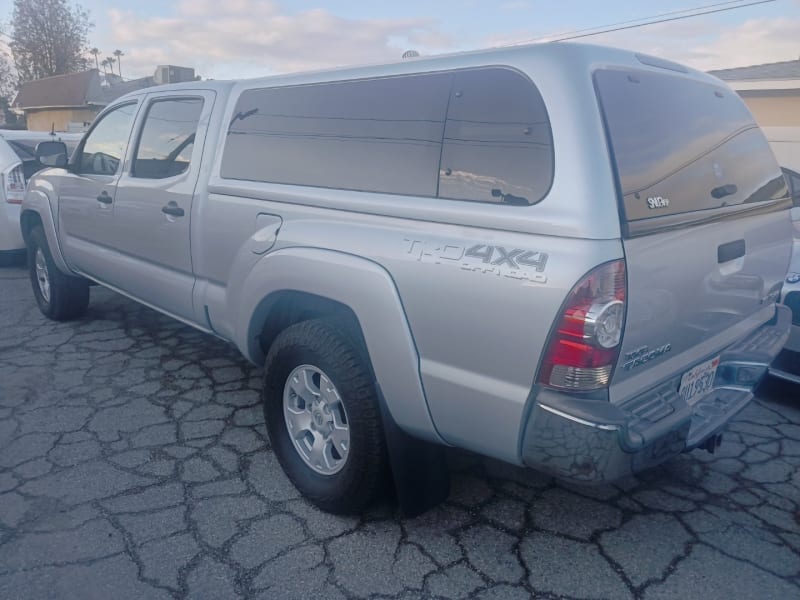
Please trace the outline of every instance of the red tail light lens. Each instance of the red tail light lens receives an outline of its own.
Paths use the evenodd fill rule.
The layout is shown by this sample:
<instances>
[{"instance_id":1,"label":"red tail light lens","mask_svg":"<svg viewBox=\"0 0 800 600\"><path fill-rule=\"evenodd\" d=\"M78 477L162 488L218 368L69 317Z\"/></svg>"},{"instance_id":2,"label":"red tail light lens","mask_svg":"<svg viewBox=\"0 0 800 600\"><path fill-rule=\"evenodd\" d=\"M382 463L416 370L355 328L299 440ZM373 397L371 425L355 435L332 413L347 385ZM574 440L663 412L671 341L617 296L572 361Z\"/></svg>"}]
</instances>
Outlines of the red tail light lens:
<instances>
[{"instance_id":1,"label":"red tail light lens","mask_svg":"<svg viewBox=\"0 0 800 600\"><path fill-rule=\"evenodd\" d=\"M545 351L537 382L555 388L579 391L589 391L607 386L618 358L626 310L626 268L624 260L617 260L599 266L586 275L570 292L556 328L552 334Z\"/></svg>"}]
</instances>

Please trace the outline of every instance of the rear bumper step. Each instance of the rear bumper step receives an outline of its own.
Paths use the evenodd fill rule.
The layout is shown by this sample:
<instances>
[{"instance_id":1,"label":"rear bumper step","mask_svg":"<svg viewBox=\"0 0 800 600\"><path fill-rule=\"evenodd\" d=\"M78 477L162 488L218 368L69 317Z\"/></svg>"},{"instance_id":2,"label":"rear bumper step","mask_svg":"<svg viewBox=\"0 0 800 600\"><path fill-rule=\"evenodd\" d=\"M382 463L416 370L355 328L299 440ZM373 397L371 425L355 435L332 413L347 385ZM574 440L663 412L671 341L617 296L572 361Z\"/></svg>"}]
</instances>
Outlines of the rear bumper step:
<instances>
[{"instance_id":1,"label":"rear bumper step","mask_svg":"<svg viewBox=\"0 0 800 600\"><path fill-rule=\"evenodd\" d=\"M604 483L624 477L661 463L678 454L704 445L705 441L721 432L730 419L746 406L753 397L753 389L767 373L770 364L779 353L789 335L792 314L785 306L777 305L775 318L748 336L722 351L713 390L690 407L678 395L679 376L619 405L595 400L581 400L547 389L539 390L523 433L522 458L528 466L549 472L561 478L587 483Z\"/></svg>"}]
</instances>

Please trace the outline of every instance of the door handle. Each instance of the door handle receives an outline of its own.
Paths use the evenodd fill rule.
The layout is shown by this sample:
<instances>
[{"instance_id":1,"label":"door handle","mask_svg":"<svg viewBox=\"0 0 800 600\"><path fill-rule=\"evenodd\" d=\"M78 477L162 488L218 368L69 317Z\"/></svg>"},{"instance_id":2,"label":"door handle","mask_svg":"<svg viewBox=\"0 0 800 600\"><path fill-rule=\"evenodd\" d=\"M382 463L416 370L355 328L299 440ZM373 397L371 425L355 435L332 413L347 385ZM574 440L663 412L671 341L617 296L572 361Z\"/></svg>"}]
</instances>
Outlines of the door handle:
<instances>
[{"instance_id":1,"label":"door handle","mask_svg":"<svg viewBox=\"0 0 800 600\"><path fill-rule=\"evenodd\" d=\"M740 239L718 246L718 263L721 264L731 261L744 256L746 252L746 245L744 239Z\"/></svg>"},{"instance_id":2,"label":"door handle","mask_svg":"<svg viewBox=\"0 0 800 600\"><path fill-rule=\"evenodd\" d=\"M184 209L180 207L173 201L170 201L166 206L162 207L161 211L165 214L172 216L179 217L184 217L185 213Z\"/></svg>"},{"instance_id":3,"label":"door handle","mask_svg":"<svg viewBox=\"0 0 800 600\"><path fill-rule=\"evenodd\" d=\"M104 190L96 197L97 201L103 204L107 205L112 203L113 202L113 198Z\"/></svg>"},{"instance_id":4,"label":"door handle","mask_svg":"<svg viewBox=\"0 0 800 600\"><path fill-rule=\"evenodd\" d=\"M727 196L735 194L738 190L738 187L734 184L726 184L713 188L711 191L711 195L716 199L720 199Z\"/></svg>"}]
</instances>

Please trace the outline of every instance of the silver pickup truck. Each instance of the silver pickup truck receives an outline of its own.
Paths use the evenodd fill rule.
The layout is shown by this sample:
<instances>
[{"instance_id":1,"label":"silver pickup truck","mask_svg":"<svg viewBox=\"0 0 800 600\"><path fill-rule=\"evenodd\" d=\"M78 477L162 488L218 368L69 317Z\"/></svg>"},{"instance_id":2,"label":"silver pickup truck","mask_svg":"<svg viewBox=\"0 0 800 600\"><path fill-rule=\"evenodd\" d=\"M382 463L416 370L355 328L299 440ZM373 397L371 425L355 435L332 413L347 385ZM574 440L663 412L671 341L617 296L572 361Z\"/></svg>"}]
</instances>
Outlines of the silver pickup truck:
<instances>
[{"instance_id":1,"label":"silver pickup truck","mask_svg":"<svg viewBox=\"0 0 800 600\"><path fill-rule=\"evenodd\" d=\"M765 138L736 94L711 76L651 56L585 45L547 44L406 61L395 64L240 81L180 84L137 91L105 108L69 160L59 143L40 144L39 159L54 167L33 177L20 213L34 295L43 313L54 320L80 317L88 306L90 283L98 283L236 345L247 359L265 367L264 410L273 450L289 477L310 500L329 512L361 511L391 476L406 512L422 511L448 493L442 447L452 445L577 482L600 483L630 475L697 447L714 450L727 421L751 400L754 388L788 337L790 312L777 304L793 243L786 183Z\"/></svg>"}]
</instances>

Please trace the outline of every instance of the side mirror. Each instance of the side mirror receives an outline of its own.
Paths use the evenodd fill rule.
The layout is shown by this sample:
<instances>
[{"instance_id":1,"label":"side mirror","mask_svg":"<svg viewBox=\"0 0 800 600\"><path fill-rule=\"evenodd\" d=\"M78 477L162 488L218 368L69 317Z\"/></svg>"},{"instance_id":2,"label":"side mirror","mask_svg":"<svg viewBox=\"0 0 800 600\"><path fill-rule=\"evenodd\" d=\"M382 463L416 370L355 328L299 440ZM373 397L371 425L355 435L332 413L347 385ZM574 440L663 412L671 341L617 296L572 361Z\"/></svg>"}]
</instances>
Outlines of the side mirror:
<instances>
[{"instance_id":1,"label":"side mirror","mask_svg":"<svg viewBox=\"0 0 800 600\"><path fill-rule=\"evenodd\" d=\"M46 167L58 167L63 168L67 166L68 162L68 153L66 145L60 141L45 141L38 144L35 151L36 159L40 164Z\"/></svg>"}]
</instances>

